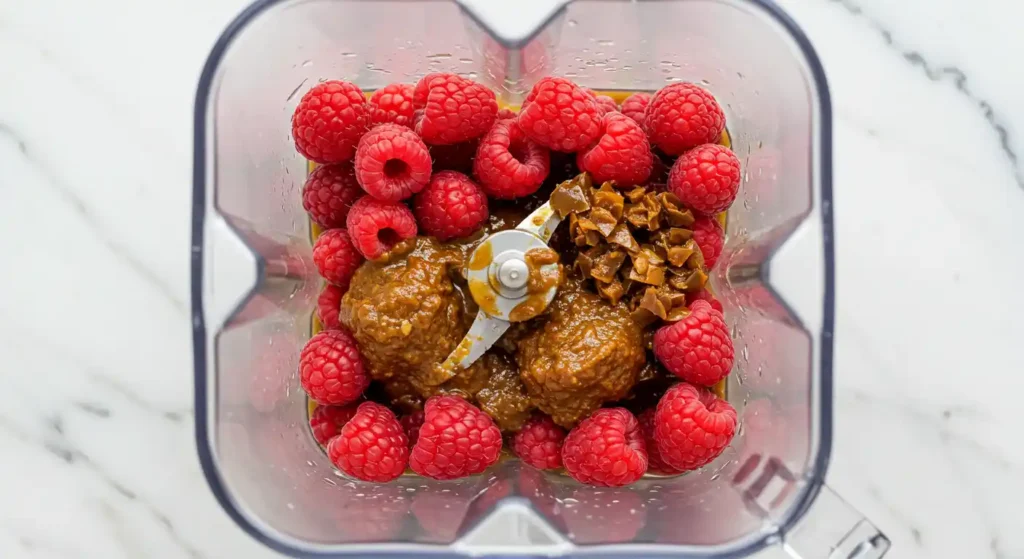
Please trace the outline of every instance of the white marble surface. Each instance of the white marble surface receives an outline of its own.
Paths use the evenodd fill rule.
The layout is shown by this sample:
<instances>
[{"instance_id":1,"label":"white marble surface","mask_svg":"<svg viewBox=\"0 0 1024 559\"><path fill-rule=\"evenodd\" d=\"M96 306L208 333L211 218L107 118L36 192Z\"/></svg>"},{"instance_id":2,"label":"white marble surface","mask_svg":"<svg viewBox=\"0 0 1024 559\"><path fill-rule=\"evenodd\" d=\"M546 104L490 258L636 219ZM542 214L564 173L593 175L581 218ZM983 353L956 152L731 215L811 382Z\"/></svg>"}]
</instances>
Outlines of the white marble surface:
<instances>
[{"instance_id":1,"label":"white marble surface","mask_svg":"<svg viewBox=\"0 0 1024 559\"><path fill-rule=\"evenodd\" d=\"M0 295L0 557L202 558L275 556L237 529L214 501L200 472L192 438L188 268L192 101L201 64L218 33L247 0L93 0L0 0L0 253L4 258ZM1003 1L788 0L780 2L806 30L825 62L835 106L835 184L839 299L836 354L837 435L829 481L888 534L899 558L1024 558L1024 455L1020 398L1024 393L1023 312L1024 239L1024 66L1018 63L1024 40L1018 30L1021 10Z\"/></svg>"}]
</instances>

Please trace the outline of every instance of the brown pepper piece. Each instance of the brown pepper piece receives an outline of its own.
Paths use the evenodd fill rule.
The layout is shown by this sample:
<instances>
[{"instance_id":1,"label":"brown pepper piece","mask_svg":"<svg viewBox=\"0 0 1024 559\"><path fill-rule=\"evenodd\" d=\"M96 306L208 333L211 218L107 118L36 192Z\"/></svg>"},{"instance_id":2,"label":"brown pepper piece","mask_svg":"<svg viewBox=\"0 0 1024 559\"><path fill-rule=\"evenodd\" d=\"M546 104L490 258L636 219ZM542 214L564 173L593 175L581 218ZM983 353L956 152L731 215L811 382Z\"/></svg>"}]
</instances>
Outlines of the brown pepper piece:
<instances>
[{"instance_id":1,"label":"brown pepper piece","mask_svg":"<svg viewBox=\"0 0 1024 559\"><path fill-rule=\"evenodd\" d=\"M592 186L590 176L585 172L573 178L558 184L552 193L550 200L552 208L563 218L571 213L581 213L590 209L589 192Z\"/></svg>"},{"instance_id":2,"label":"brown pepper piece","mask_svg":"<svg viewBox=\"0 0 1024 559\"><path fill-rule=\"evenodd\" d=\"M627 257L626 253L617 250L613 250L602 255L595 260L589 275L600 282L607 283L613 282L618 271Z\"/></svg>"},{"instance_id":3,"label":"brown pepper piece","mask_svg":"<svg viewBox=\"0 0 1024 559\"><path fill-rule=\"evenodd\" d=\"M707 282L702 255L693 238L694 216L673 193L646 187L635 187L624 193L615 189L611 183L604 183L598 188L583 189L584 180L578 177L562 185L564 198L571 191L575 200L586 198L587 204L580 203L575 211L569 210L569 236L580 249L576 256L574 268L602 298L614 304L624 300L636 324L647 326L658 322L677 320L686 315L685 293L698 290Z\"/></svg>"}]
</instances>

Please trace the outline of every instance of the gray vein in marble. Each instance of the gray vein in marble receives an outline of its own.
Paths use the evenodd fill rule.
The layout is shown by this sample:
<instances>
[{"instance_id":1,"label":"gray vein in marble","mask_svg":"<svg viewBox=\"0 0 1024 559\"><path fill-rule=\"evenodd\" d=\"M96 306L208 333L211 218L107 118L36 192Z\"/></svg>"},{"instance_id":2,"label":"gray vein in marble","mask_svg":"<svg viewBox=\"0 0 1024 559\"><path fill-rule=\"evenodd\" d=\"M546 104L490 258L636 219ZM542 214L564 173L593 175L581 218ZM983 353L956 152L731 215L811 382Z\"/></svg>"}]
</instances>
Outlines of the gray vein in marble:
<instances>
[{"instance_id":1,"label":"gray vein in marble","mask_svg":"<svg viewBox=\"0 0 1024 559\"><path fill-rule=\"evenodd\" d=\"M927 60L921 52L906 48L895 38L891 30L879 20L867 13L854 0L828 0L842 7L850 14L864 20L879 33L887 46L898 53L906 61L912 65L921 69L927 78L934 82L943 82L948 78L957 90L974 104L980 111L988 124L997 135L1001 149L1011 166L1015 183L1024 189L1024 169L1021 168L1017 154L1011 145L1008 131L1002 119L990 102L974 93L970 88L966 72L954 65L938 65Z\"/></svg>"},{"instance_id":2,"label":"gray vein in marble","mask_svg":"<svg viewBox=\"0 0 1024 559\"><path fill-rule=\"evenodd\" d=\"M52 416L45 419L46 426L51 433L43 442L43 448L55 457L72 466L76 465L89 472L104 484L126 499L143 507L153 519L163 526L169 537L190 557L197 559L203 559L202 553L188 542L184 540L168 517L156 506L119 482L105 469L94 461L86 453L72 445L64 435L64 419L60 416ZM16 439L29 446L37 446L39 442L36 437L5 417L0 415L0 429L8 433ZM106 503L101 503L102 506L111 507Z\"/></svg>"},{"instance_id":3,"label":"gray vein in marble","mask_svg":"<svg viewBox=\"0 0 1024 559\"><path fill-rule=\"evenodd\" d=\"M100 372L92 370L88 370L84 372L92 383L105 387L119 394L127 400L137 406L147 411L157 414L174 423L182 423L183 417L191 415L191 410L179 411L161 409L156 406L125 385L121 384L118 380Z\"/></svg>"},{"instance_id":4,"label":"gray vein in marble","mask_svg":"<svg viewBox=\"0 0 1024 559\"><path fill-rule=\"evenodd\" d=\"M75 365L83 369L82 374L93 384L117 394L138 408L163 418L173 423L182 424L184 417L190 417L192 413L191 407L179 411L161 408L115 378L101 371L81 356L70 353L66 347L55 344L52 338L37 336L24 329L13 330L0 321L0 330L2 343L7 344L19 341L27 341L32 344L45 348L48 354L55 356L59 359ZM93 415L102 415L103 411L98 411ZM92 412L82 409L88 413Z\"/></svg>"},{"instance_id":5,"label":"gray vein in marble","mask_svg":"<svg viewBox=\"0 0 1024 559\"><path fill-rule=\"evenodd\" d=\"M866 493L888 510L889 513L897 520L906 526L910 533L916 545L923 547L923 537L922 532L917 523L893 506L883 497L880 489L874 485L870 484L866 486Z\"/></svg>"},{"instance_id":6,"label":"gray vein in marble","mask_svg":"<svg viewBox=\"0 0 1024 559\"><path fill-rule=\"evenodd\" d=\"M93 416L101 418L109 418L111 415L111 411L104 406L89 402L79 401L74 403L75 407Z\"/></svg>"},{"instance_id":7,"label":"gray vein in marble","mask_svg":"<svg viewBox=\"0 0 1024 559\"><path fill-rule=\"evenodd\" d=\"M185 314L187 308L185 302L178 297L171 286L151 270L126 247L106 232L99 219L90 209L84 200L68 185L52 172L49 165L41 159L21 134L5 123L0 122L0 136L7 136L16 144L20 153L63 200L81 216L84 222L94 232L102 244L146 282L153 287L180 313Z\"/></svg>"}]
</instances>

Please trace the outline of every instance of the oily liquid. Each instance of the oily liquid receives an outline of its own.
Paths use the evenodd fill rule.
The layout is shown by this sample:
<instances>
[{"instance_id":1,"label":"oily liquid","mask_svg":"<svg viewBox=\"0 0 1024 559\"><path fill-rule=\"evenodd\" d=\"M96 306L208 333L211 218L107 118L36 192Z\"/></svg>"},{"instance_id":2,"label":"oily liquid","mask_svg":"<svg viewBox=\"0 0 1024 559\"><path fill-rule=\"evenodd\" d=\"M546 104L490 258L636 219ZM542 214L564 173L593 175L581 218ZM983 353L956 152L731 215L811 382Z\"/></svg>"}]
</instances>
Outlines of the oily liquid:
<instances>
[{"instance_id":1,"label":"oily liquid","mask_svg":"<svg viewBox=\"0 0 1024 559\"><path fill-rule=\"evenodd\" d=\"M621 105L624 100L634 93L630 91L612 90L603 91L599 90L594 93L600 95L606 95L614 99L617 104ZM311 336L315 335L322 331L323 327L314 309L311 318ZM310 237L311 244L323 232L323 228L318 224L310 220ZM721 398L726 399L726 379L724 379L710 389ZM732 146L730 132L726 129L722 133L717 143L731 149ZM310 417L318 405L312 399L307 398L307 411ZM727 213L723 212L716 217L726 231ZM307 174L312 172L316 168L317 164L311 161L308 163ZM518 111L518 106L499 104L501 108L508 108ZM705 286L712 294L714 293L710 281ZM368 99L373 92L365 92Z\"/></svg>"}]
</instances>

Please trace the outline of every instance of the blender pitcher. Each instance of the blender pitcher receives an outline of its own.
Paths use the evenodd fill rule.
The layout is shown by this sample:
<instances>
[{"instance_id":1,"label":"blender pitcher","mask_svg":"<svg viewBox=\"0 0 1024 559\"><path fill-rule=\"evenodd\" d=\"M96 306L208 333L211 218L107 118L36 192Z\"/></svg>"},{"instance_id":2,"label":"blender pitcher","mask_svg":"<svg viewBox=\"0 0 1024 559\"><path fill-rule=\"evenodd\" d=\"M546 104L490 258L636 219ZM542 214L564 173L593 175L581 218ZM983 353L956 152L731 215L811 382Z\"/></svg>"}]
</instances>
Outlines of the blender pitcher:
<instances>
[{"instance_id":1,"label":"blender pitcher","mask_svg":"<svg viewBox=\"0 0 1024 559\"><path fill-rule=\"evenodd\" d=\"M259 0L241 14L217 42L202 74L196 100L192 274L197 444L204 472L217 499L244 530L275 549L300 557L571 556L725 558L763 553L804 558L879 559L889 548L889 540L824 485L832 434L832 365L834 290L831 173L831 104L823 70L805 35L768 0L518 0ZM727 242L712 279L736 343L736 363L727 392L740 417L739 433L721 457L701 470L677 477L648 476L626 489L597 488L506 460L479 476L444 483L408 474L387 485L353 481L337 472L311 436L297 369L299 350L311 334L311 316L320 282L312 263L310 224L300 202L308 162L294 150L289 119L301 95L321 79L346 79L368 92L393 82L413 83L429 72L455 72L487 84L504 104L517 105L541 76L563 76L594 90L654 91L675 80L698 83L712 91L725 109L733 149L743 164L740 194L728 213Z\"/></svg>"}]
</instances>

